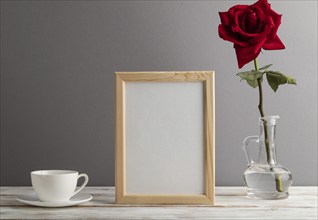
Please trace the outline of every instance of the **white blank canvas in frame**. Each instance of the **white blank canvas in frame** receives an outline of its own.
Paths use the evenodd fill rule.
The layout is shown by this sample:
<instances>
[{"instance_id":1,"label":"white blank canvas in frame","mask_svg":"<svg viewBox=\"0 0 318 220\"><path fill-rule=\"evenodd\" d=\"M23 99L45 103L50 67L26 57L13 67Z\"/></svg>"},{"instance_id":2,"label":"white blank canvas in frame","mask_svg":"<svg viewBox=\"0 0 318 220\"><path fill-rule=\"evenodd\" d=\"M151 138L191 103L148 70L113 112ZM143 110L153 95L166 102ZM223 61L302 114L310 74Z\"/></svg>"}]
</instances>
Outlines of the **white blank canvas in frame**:
<instances>
[{"instance_id":1,"label":"white blank canvas in frame","mask_svg":"<svg viewBox=\"0 0 318 220\"><path fill-rule=\"evenodd\" d=\"M125 86L125 102L126 122L125 127L126 141L126 194L192 194L196 195L204 193L204 150L203 87L203 82L127 82Z\"/></svg>"},{"instance_id":2,"label":"white blank canvas in frame","mask_svg":"<svg viewBox=\"0 0 318 220\"><path fill-rule=\"evenodd\" d=\"M214 88L214 71L171 71L169 72L116 72L116 122L115 175L116 203L125 204L199 204L214 205L214 145L215 141Z\"/></svg>"}]
</instances>

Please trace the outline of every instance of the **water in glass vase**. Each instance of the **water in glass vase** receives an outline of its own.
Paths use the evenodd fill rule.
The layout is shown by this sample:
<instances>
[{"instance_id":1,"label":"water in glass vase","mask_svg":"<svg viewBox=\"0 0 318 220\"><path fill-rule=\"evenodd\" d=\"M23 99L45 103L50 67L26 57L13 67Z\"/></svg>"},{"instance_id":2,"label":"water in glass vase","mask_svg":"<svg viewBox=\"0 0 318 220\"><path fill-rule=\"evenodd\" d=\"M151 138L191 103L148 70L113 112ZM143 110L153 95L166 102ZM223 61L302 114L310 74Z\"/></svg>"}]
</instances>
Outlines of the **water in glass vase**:
<instances>
[{"instance_id":1,"label":"water in glass vase","mask_svg":"<svg viewBox=\"0 0 318 220\"><path fill-rule=\"evenodd\" d=\"M266 117L260 118L260 127L261 129L260 136L251 136L246 138L243 142L243 148L246 154L247 159L248 163L248 167L244 174L244 180L247 187L247 193L248 197L252 198L261 199L283 199L289 196L288 190L292 182L292 177L291 173L288 169L281 165L277 163L276 157L275 134L275 130L276 122L279 117L277 116L268 116ZM259 156L256 162L251 159L247 146L250 142L254 142L258 143L259 149Z\"/></svg>"},{"instance_id":2,"label":"water in glass vase","mask_svg":"<svg viewBox=\"0 0 318 220\"><path fill-rule=\"evenodd\" d=\"M282 199L288 197L288 189L292 181L292 177L291 173L287 170L282 170L282 172L276 171L274 172L267 169L263 171L255 171L254 167L249 167L244 174L244 181L248 188L247 195L252 198L269 199ZM276 179L279 178L280 182Z\"/></svg>"}]
</instances>

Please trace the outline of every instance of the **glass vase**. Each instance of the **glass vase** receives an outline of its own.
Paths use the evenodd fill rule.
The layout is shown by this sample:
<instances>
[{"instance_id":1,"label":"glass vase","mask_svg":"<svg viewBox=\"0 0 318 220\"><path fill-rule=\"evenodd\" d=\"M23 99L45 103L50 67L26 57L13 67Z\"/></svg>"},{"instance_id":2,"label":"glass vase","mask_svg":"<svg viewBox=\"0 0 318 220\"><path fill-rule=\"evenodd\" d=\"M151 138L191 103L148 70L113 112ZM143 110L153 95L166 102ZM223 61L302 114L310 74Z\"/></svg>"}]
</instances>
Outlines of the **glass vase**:
<instances>
[{"instance_id":1,"label":"glass vase","mask_svg":"<svg viewBox=\"0 0 318 220\"><path fill-rule=\"evenodd\" d=\"M283 199L289 196L288 190L292 183L292 177L291 173L288 169L277 162L276 153L276 145L275 141L276 135L276 123L280 116L267 116L259 118L260 132L260 136L250 136L244 139L243 143L243 147L248 163L248 167L244 173L244 180L247 187L247 193L248 197L256 199ZM253 142L258 144L259 152L257 160L255 162L251 157L248 145Z\"/></svg>"}]
</instances>

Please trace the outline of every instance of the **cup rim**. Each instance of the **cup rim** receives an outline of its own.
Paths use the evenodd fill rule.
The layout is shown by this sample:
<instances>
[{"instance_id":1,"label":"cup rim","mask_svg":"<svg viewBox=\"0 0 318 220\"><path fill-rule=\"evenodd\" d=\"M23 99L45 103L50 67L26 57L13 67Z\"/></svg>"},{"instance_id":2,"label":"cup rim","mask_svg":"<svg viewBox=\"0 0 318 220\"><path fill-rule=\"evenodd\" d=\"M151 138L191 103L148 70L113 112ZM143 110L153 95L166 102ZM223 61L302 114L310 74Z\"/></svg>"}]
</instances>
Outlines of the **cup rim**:
<instances>
[{"instance_id":1,"label":"cup rim","mask_svg":"<svg viewBox=\"0 0 318 220\"><path fill-rule=\"evenodd\" d=\"M78 171L70 170L36 170L31 172L31 175L46 176L56 176L78 174Z\"/></svg>"}]
</instances>

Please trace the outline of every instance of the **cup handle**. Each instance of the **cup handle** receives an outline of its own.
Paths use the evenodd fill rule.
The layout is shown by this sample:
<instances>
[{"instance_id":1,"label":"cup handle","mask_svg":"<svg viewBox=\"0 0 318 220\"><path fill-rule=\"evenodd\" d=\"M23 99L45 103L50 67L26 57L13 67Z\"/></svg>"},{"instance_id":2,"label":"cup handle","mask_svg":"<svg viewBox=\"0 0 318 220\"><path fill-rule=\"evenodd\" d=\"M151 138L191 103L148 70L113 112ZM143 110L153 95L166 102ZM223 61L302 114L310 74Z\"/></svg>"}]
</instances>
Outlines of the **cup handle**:
<instances>
[{"instance_id":1,"label":"cup handle","mask_svg":"<svg viewBox=\"0 0 318 220\"><path fill-rule=\"evenodd\" d=\"M86 178L85 179L85 180L81 187L74 192L71 197L72 197L79 193L87 184L89 180L89 178L87 174L81 173L83 174L79 174L77 178L78 179L82 177Z\"/></svg>"}]
</instances>

